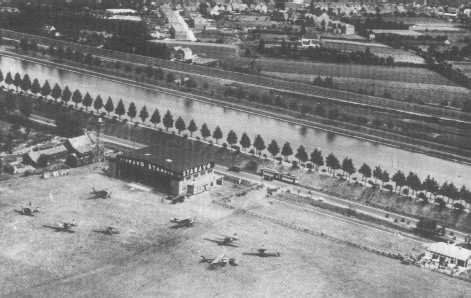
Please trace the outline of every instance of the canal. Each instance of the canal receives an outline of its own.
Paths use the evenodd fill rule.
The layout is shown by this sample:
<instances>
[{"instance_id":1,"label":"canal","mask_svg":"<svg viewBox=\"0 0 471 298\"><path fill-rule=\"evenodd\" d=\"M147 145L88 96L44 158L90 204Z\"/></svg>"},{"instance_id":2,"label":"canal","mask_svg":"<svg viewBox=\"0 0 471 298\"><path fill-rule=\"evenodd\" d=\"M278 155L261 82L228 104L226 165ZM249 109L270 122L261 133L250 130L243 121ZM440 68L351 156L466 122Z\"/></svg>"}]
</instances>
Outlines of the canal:
<instances>
[{"instance_id":1,"label":"canal","mask_svg":"<svg viewBox=\"0 0 471 298\"><path fill-rule=\"evenodd\" d=\"M310 153L316 147L321 149L325 156L332 151L340 160L347 156L353 159L357 170L364 161L372 167L379 165L390 172L391 177L396 170L400 169L406 173L413 170L422 178L429 174L441 182L452 181L460 187L463 183L471 188L471 167L466 165L429 156L350 137L326 132L322 130L297 125L257 115L222 107L217 105L166 94L136 86L132 86L92 76L3 56L0 60L0 68L5 76L8 71L13 75L17 72L23 75L27 73L32 79L37 78L42 83L47 79L52 87L56 82L62 87L68 86L72 91L78 89L83 93L88 92L94 97L99 94L105 99L110 95L116 107L118 100L122 98L126 106L132 101L137 105L138 110L145 104L150 114L157 107L163 116L167 109L171 111L175 119L180 115L187 123L193 118L198 126L206 122L212 131L218 124L225 134L232 128L239 136L245 131L253 141L256 134L261 134L267 146L272 139L276 139L280 146L285 142L290 142L294 152L301 143Z\"/></svg>"}]
</instances>

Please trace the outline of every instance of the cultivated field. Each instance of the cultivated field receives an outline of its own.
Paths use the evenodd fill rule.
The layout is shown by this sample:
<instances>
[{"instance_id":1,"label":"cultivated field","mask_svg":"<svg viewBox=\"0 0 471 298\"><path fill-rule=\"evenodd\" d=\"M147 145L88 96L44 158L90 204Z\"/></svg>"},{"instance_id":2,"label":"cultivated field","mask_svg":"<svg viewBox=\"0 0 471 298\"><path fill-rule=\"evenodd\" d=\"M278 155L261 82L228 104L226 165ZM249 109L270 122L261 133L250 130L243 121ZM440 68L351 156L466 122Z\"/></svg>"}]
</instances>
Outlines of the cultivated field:
<instances>
[{"instance_id":1,"label":"cultivated field","mask_svg":"<svg viewBox=\"0 0 471 298\"><path fill-rule=\"evenodd\" d=\"M404 82L392 80L386 80L367 78L359 78L340 76L332 76L336 88L356 92L360 92L382 97L387 91L393 99L405 100L410 96L427 103L439 105L444 100L452 101L455 100L462 102L469 99L471 95L471 91L466 88L457 86L442 84L420 83L408 82ZM318 75L290 73L269 72L261 72L266 75L311 83Z\"/></svg>"},{"instance_id":2,"label":"cultivated field","mask_svg":"<svg viewBox=\"0 0 471 298\"><path fill-rule=\"evenodd\" d=\"M413 67L402 67L380 66L370 65L344 64L317 62L284 61L271 59L256 60L256 65L261 67L262 71L275 72L296 73L310 75L315 75L339 77L346 77L364 79L370 79L402 82L415 83L432 84L455 85L453 82L438 74L425 68Z\"/></svg>"},{"instance_id":3,"label":"cultivated field","mask_svg":"<svg viewBox=\"0 0 471 298\"><path fill-rule=\"evenodd\" d=\"M272 217L351 241L356 241L384 249L419 252L420 243L382 231L345 222L292 205L265 198L265 190L255 190L245 195L241 192L245 188L228 183L209 194L201 195L176 206L161 202L162 194L129 189L128 183L102 176L92 168L74 169L70 176L42 180L37 177L29 177L0 183L0 225L1 229L0 248L0 284L0 296L5 297L272 297L444 297L464 297L471 289L471 284L417 268L352 247L291 229L267 219ZM198 262L200 255L213 256L222 253L238 260L239 266L208 270L206 265ZM237 233L241 240L238 248L220 247L204 239L220 234ZM192 229L171 229L168 221L170 217L197 216L197 223ZM78 224L74 233L61 233L42 226L74 219ZM280 258L261 258L242 255L261 246L282 252ZM30 201L41 208L41 213L35 217L18 216L13 210ZM112 191L112 200L88 200L91 186L107 188ZM224 208L211 202L236 192L240 194L230 199L236 210ZM109 225L117 227L121 233L110 237L94 231ZM265 217L265 219L239 212L237 207Z\"/></svg>"}]
</instances>

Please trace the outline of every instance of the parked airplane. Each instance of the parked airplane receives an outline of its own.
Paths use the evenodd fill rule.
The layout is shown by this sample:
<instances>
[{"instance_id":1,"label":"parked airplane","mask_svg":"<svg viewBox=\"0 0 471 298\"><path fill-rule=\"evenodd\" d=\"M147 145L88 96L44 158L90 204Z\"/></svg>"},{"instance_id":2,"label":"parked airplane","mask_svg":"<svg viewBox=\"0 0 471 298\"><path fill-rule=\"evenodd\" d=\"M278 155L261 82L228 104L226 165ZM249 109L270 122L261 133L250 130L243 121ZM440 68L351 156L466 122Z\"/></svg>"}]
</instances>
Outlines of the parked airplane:
<instances>
[{"instance_id":1,"label":"parked airplane","mask_svg":"<svg viewBox=\"0 0 471 298\"><path fill-rule=\"evenodd\" d=\"M180 219L176 218L172 218L171 220L170 218L170 222L176 224L172 226L172 228L176 228L189 227L193 226L195 222L195 219L191 218L186 218Z\"/></svg>"},{"instance_id":2,"label":"parked airplane","mask_svg":"<svg viewBox=\"0 0 471 298\"><path fill-rule=\"evenodd\" d=\"M109 192L106 190L95 190L95 188L92 188L92 191L89 193L93 195L90 199L106 199L111 198L111 192Z\"/></svg>"},{"instance_id":3,"label":"parked airplane","mask_svg":"<svg viewBox=\"0 0 471 298\"><path fill-rule=\"evenodd\" d=\"M107 235L112 235L121 233L119 231L119 230L111 226L109 226L101 230L95 230L95 232L100 233Z\"/></svg>"},{"instance_id":4,"label":"parked airplane","mask_svg":"<svg viewBox=\"0 0 471 298\"><path fill-rule=\"evenodd\" d=\"M228 258L223 254L219 256L214 258L206 258L208 257L201 256L200 261L200 263L208 263L210 269L215 269L218 267L223 267L227 264L230 264L231 266L235 266L239 265L236 262L235 258Z\"/></svg>"},{"instance_id":5,"label":"parked airplane","mask_svg":"<svg viewBox=\"0 0 471 298\"><path fill-rule=\"evenodd\" d=\"M212 239L205 238L205 240L216 243L221 246L229 246L238 247L238 245L233 242L235 242L239 240L237 237L234 237L238 234L234 234L233 236L223 236L222 238Z\"/></svg>"},{"instance_id":6,"label":"parked airplane","mask_svg":"<svg viewBox=\"0 0 471 298\"><path fill-rule=\"evenodd\" d=\"M55 226L45 225L42 226L48 228L55 230L57 232L63 232L74 233L76 232L72 230L72 227L76 227L78 225L73 222L62 222Z\"/></svg>"},{"instance_id":7,"label":"parked airplane","mask_svg":"<svg viewBox=\"0 0 471 298\"><path fill-rule=\"evenodd\" d=\"M38 207L37 207L33 209L32 206L31 202L30 201L27 207L21 207L21 209L19 210L15 210L18 214L28 216L34 216L34 213L38 213L40 212Z\"/></svg>"}]
</instances>

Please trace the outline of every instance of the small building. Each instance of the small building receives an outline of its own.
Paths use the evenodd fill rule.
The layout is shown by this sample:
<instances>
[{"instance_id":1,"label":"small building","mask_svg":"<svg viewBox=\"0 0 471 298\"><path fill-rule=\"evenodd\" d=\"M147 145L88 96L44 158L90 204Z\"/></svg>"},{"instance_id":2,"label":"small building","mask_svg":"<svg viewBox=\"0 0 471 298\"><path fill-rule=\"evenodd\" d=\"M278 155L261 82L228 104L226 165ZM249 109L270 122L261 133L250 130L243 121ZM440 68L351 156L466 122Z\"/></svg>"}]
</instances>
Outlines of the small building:
<instances>
[{"instance_id":1,"label":"small building","mask_svg":"<svg viewBox=\"0 0 471 298\"><path fill-rule=\"evenodd\" d=\"M188 47L182 47L176 46L178 47L174 47L174 56L175 60L186 62L192 62L193 58L193 54L192 50Z\"/></svg>"},{"instance_id":2,"label":"small building","mask_svg":"<svg viewBox=\"0 0 471 298\"><path fill-rule=\"evenodd\" d=\"M54 159L63 158L67 157L67 150L65 146L61 144L61 145L46 149L43 150L31 151L23 155L23 163L26 164L31 165L35 167L42 167L48 165L41 163L47 162ZM43 156L41 162L41 156Z\"/></svg>"},{"instance_id":3,"label":"small building","mask_svg":"<svg viewBox=\"0 0 471 298\"><path fill-rule=\"evenodd\" d=\"M66 162L70 167L75 167L91 163L95 161L97 146L95 135L88 133L84 134L84 135L73 138L67 139L64 145L67 149L69 153Z\"/></svg>"},{"instance_id":4,"label":"small building","mask_svg":"<svg viewBox=\"0 0 471 298\"><path fill-rule=\"evenodd\" d=\"M111 173L117 177L138 181L155 187L165 192L175 195L191 195L200 193L208 190L217 183L222 183L222 178L218 178L214 172L214 163L208 155L205 144L197 142L181 139L167 139L166 141L157 143L154 145L122 154L117 156L110 164Z\"/></svg>"},{"instance_id":5,"label":"small building","mask_svg":"<svg viewBox=\"0 0 471 298\"><path fill-rule=\"evenodd\" d=\"M426 251L424 259L435 264L439 267L446 268L454 268L459 267L464 268L471 267L471 250L458 246L454 244L450 244L443 242L437 242L437 243L426 244Z\"/></svg>"}]
</instances>

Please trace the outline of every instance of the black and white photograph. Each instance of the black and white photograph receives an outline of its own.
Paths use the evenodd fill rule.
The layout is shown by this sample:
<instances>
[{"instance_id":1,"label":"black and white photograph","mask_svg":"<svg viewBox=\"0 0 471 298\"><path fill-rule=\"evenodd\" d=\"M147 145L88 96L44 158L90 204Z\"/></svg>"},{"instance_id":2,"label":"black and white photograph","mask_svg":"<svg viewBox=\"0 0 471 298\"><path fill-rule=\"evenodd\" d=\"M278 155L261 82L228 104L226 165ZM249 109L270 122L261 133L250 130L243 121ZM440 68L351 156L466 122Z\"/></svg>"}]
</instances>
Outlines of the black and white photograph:
<instances>
[{"instance_id":1,"label":"black and white photograph","mask_svg":"<svg viewBox=\"0 0 471 298\"><path fill-rule=\"evenodd\" d=\"M471 297L471 0L0 0L0 297L23 298L116 298L152 297L328 298L460 298Z\"/></svg>"}]
</instances>

